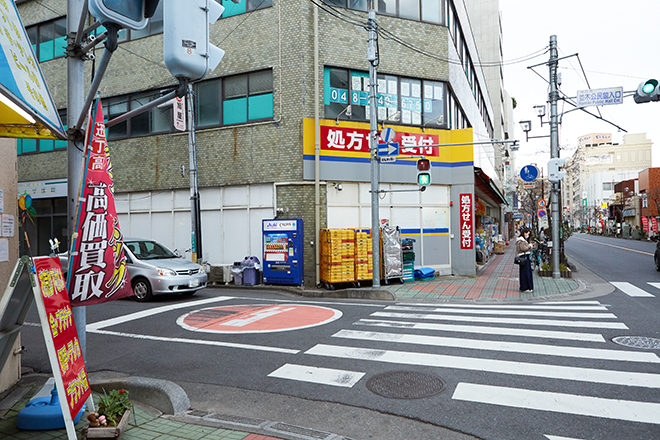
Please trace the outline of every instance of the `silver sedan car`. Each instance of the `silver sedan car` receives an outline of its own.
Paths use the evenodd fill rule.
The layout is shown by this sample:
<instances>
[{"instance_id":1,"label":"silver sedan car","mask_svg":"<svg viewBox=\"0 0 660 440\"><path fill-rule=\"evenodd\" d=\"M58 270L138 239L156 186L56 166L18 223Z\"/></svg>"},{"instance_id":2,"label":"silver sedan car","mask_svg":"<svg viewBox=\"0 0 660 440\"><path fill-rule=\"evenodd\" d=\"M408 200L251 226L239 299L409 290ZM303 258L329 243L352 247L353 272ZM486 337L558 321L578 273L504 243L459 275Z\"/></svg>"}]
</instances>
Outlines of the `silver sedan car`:
<instances>
[{"instance_id":1,"label":"silver sedan car","mask_svg":"<svg viewBox=\"0 0 660 440\"><path fill-rule=\"evenodd\" d=\"M163 245L153 240L136 238L125 238L124 242L127 259L127 267L134 294L133 299L140 302L152 300L153 295L179 293L185 296L190 296L206 286L208 278L204 266L186 260L176 254ZM59 254L63 269L66 273L68 267L68 254Z\"/></svg>"}]
</instances>

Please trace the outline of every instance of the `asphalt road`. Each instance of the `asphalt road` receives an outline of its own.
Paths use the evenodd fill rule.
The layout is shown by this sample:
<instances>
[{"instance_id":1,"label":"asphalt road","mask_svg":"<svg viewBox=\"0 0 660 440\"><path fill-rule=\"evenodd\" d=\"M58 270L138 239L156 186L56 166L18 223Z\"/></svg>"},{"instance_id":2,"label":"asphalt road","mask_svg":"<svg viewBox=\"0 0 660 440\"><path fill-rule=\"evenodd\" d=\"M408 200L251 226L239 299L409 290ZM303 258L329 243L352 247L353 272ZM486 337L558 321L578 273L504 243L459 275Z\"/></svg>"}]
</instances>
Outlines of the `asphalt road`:
<instances>
[{"instance_id":1,"label":"asphalt road","mask_svg":"<svg viewBox=\"0 0 660 440\"><path fill-rule=\"evenodd\" d=\"M653 267L654 244L576 234L566 244L566 252L584 272L589 271L630 291L630 284L649 295L632 297L619 289L603 297L536 306L530 303L481 307L470 304L454 307L386 302L304 299L265 292L207 289L190 298L165 297L147 305L124 300L87 308L87 367L90 372L105 370L174 381L184 387L196 409L277 420L361 439L442 438L433 430L436 425L487 440L573 440L612 439L658 440L660 432L660 351L627 347L611 342L616 336L638 336L660 338L660 289L647 283L660 281L660 275ZM23 365L39 371L50 371L39 327L24 327L23 342L30 351L23 356ZM434 394L423 398L386 398L377 392L400 394ZM376 383L379 374L389 374L392 381ZM36 313L30 313L26 321L37 323ZM299 308L299 317L288 316ZM385 413L405 418L386 418Z\"/></svg>"}]
</instances>

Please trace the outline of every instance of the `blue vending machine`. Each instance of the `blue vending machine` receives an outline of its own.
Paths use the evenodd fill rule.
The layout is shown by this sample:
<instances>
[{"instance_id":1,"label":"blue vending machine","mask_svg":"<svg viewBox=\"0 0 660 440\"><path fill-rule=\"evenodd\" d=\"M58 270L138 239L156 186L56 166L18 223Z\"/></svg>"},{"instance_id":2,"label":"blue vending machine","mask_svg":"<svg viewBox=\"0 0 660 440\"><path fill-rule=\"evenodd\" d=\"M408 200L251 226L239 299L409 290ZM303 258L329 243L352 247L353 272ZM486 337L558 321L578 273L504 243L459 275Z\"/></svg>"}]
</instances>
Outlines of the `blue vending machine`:
<instances>
[{"instance_id":1,"label":"blue vending machine","mask_svg":"<svg viewBox=\"0 0 660 440\"><path fill-rule=\"evenodd\" d=\"M280 220L275 219L271 220L262 220L263 242L263 284L291 285L303 285L303 223L301 219L286 219Z\"/></svg>"}]
</instances>

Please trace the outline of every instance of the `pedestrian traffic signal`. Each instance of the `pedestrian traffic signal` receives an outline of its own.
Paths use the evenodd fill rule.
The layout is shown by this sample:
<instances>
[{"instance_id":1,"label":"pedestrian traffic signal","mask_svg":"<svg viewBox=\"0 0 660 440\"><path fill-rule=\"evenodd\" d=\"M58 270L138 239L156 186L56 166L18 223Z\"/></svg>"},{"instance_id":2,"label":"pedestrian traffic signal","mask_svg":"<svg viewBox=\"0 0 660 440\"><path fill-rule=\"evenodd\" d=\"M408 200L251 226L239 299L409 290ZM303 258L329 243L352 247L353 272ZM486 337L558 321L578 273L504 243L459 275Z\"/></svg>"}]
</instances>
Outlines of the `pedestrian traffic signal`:
<instances>
[{"instance_id":1,"label":"pedestrian traffic signal","mask_svg":"<svg viewBox=\"0 0 660 440\"><path fill-rule=\"evenodd\" d=\"M209 25L218 20L224 11L224 7L214 0L164 0L163 17L164 59L166 66L175 77L195 81L203 79L209 71L215 69L225 54L223 50L209 43Z\"/></svg>"},{"instance_id":2,"label":"pedestrian traffic signal","mask_svg":"<svg viewBox=\"0 0 660 440\"><path fill-rule=\"evenodd\" d=\"M160 0L89 0L88 7L91 14L104 25L108 23L113 23L123 28L129 28L135 30L143 29L149 23L149 18L153 16Z\"/></svg>"},{"instance_id":3,"label":"pedestrian traffic signal","mask_svg":"<svg viewBox=\"0 0 660 440\"><path fill-rule=\"evenodd\" d=\"M633 97L636 103L644 103L654 101L660 101L660 88L658 80L654 79L650 79L646 81L641 83L640 83Z\"/></svg>"},{"instance_id":4,"label":"pedestrian traffic signal","mask_svg":"<svg viewBox=\"0 0 660 440\"><path fill-rule=\"evenodd\" d=\"M417 160L417 182L423 192L425 189L425 187L431 184L431 169L430 171L431 165L429 159L424 158Z\"/></svg>"},{"instance_id":5,"label":"pedestrian traffic signal","mask_svg":"<svg viewBox=\"0 0 660 440\"><path fill-rule=\"evenodd\" d=\"M548 180L553 183L560 182L565 175L566 175L566 171L560 171L560 167L562 167L566 159L553 158L555 159L551 159L548 163Z\"/></svg>"}]
</instances>

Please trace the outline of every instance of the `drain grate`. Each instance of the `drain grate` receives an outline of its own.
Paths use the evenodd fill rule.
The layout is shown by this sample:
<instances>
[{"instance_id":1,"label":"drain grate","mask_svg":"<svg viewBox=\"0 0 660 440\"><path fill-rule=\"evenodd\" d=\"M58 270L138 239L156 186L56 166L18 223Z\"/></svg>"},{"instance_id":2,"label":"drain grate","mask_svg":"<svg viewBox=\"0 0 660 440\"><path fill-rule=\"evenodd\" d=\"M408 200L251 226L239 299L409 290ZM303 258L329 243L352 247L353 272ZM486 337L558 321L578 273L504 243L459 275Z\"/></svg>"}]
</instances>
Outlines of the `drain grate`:
<instances>
[{"instance_id":1,"label":"drain grate","mask_svg":"<svg viewBox=\"0 0 660 440\"><path fill-rule=\"evenodd\" d=\"M383 397L399 399L417 399L429 397L439 394L445 390L445 382L440 378L431 374L409 371L395 371L381 374L374 376L367 381L366 386L370 391Z\"/></svg>"},{"instance_id":2,"label":"drain grate","mask_svg":"<svg viewBox=\"0 0 660 440\"><path fill-rule=\"evenodd\" d=\"M636 348L645 349L660 349L660 339L648 337L634 336L620 336L612 339L612 341L620 345Z\"/></svg>"}]
</instances>

